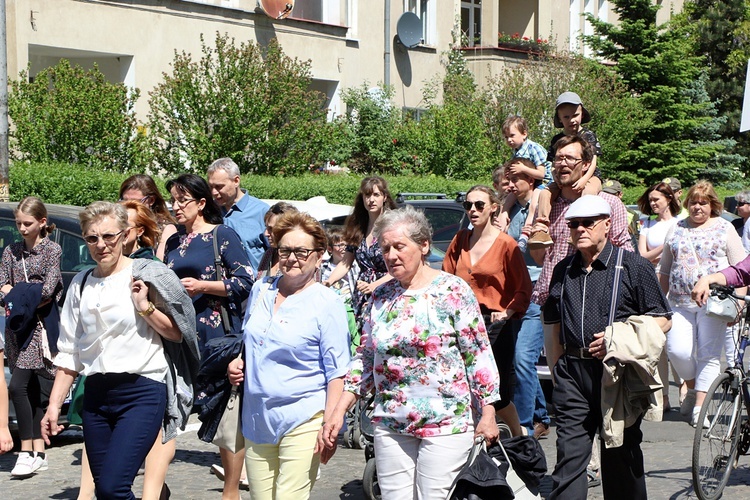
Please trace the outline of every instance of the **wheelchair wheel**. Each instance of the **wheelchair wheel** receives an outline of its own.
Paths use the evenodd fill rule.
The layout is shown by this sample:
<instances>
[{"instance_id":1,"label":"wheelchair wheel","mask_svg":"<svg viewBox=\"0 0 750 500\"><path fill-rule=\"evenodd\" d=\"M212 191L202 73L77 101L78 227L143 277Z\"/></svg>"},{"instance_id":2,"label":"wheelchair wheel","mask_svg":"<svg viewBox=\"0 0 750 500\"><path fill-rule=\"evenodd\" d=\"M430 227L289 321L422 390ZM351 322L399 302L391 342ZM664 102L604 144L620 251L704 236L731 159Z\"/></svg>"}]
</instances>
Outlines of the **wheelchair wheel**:
<instances>
[{"instance_id":1,"label":"wheelchair wheel","mask_svg":"<svg viewBox=\"0 0 750 500\"><path fill-rule=\"evenodd\" d=\"M363 489L366 500L381 500L381 495L377 477L376 462L374 459L369 459L366 464L363 475Z\"/></svg>"}]
</instances>

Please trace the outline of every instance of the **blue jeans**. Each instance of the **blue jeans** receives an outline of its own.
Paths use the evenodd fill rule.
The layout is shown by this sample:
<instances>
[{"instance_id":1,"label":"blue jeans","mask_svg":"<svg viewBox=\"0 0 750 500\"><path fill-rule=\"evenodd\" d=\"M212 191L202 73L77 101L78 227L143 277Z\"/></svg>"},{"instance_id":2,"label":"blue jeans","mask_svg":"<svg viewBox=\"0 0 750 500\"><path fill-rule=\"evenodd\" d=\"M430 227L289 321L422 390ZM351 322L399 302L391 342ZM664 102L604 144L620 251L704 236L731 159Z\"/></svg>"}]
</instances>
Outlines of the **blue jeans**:
<instances>
[{"instance_id":1,"label":"blue jeans","mask_svg":"<svg viewBox=\"0 0 750 500\"><path fill-rule=\"evenodd\" d=\"M155 441L164 418L166 402L166 384L134 374L117 373L108 375L95 374L86 378L82 416L85 445L95 485L96 497L102 499L135 499L132 490L132 485L139 468Z\"/></svg>"},{"instance_id":2,"label":"blue jeans","mask_svg":"<svg viewBox=\"0 0 750 500\"><path fill-rule=\"evenodd\" d=\"M547 413L545 398L536 371L536 363L540 355L544 341L542 324L540 318L540 306L532 302L529 306L525 315L520 321L521 325L517 337L514 360L516 376L516 381L514 395L514 401L521 425L526 427L532 436L534 422L538 421L549 425L550 419Z\"/></svg>"}]
</instances>

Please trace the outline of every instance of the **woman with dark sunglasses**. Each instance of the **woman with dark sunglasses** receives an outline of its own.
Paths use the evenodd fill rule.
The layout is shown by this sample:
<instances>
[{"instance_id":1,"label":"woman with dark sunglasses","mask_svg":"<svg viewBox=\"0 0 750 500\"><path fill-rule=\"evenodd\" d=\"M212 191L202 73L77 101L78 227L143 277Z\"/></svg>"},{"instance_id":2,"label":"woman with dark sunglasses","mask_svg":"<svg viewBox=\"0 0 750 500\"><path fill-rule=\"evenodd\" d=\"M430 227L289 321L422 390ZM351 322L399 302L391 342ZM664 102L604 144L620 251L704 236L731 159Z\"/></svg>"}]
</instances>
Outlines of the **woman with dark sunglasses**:
<instances>
[{"instance_id":1,"label":"woman with dark sunglasses","mask_svg":"<svg viewBox=\"0 0 750 500\"><path fill-rule=\"evenodd\" d=\"M515 407L511 401L513 390L513 366L516 338L520 324L520 320L524 315L529 303L532 287L528 271L522 254L515 241L492 224L492 218L500 205L495 191L486 186L478 185L470 189L463 204L472 226L457 233L446 252L442 270L463 278L471 287L478 299L500 375L500 391L501 399L495 406L497 416L509 426L514 437L523 433Z\"/></svg>"}]
</instances>

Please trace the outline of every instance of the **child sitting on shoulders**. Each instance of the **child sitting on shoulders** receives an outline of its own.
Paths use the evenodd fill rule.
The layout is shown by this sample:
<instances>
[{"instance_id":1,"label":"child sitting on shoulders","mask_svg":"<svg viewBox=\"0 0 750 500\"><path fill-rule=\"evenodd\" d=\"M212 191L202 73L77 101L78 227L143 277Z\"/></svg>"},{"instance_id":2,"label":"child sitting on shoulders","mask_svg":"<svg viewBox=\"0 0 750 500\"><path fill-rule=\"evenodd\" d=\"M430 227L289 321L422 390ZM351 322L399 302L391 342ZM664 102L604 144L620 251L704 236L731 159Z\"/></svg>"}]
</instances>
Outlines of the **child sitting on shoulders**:
<instances>
[{"instance_id":1,"label":"child sitting on shoulders","mask_svg":"<svg viewBox=\"0 0 750 500\"><path fill-rule=\"evenodd\" d=\"M356 285L360 270L355 259L348 273L342 278L336 282L331 284L330 288L336 292L342 299L346 307L351 341L351 352L353 356L360 344L360 334L357 327L352 304L352 290L356 289ZM329 258L323 261L321 268L321 282L327 280L332 272L343 258L347 245L344 239L343 230L339 229L329 229L327 232L328 244L328 252Z\"/></svg>"},{"instance_id":2,"label":"child sitting on shoulders","mask_svg":"<svg viewBox=\"0 0 750 500\"><path fill-rule=\"evenodd\" d=\"M602 154L601 146L594 132L581 126L591 121L590 114L583 105L580 97L575 92L565 92L557 98L553 121L556 128L562 128L563 132L556 134L551 141L551 145L547 159L554 165L557 141L567 135L578 135L591 145L594 155L590 167L572 187L576 190L585 194L598 195L602 188L601 172L597 166L597 157ZM540 194L537 217L537 221L542 223L548 227L552 203L560 194L560 190L555 182L550 182ZM552 244L552 240L547 232L540 231L534 233L529 242L530 248L542 248Z\"/></svg>"},{"instance_id":3,"label":"child sitting on shoulders","mask_svg":"<svg viewBox=\"0 0 750 500\"><path fill-rule=\"evenodd\" d=\"M504 122L502 128L504 138L513 151L513 156L506 166L510 174L524 174L542 182L539 188L535 189L525 226L529 226L533 224L540 193L552 179L551 172L551 164L547 159L547 152L542 146L528 138L528 126L526 120L519 116L510 116ZM508 213L516 201L515 195L509 193L505 199L503 206L497 218L500 227L507 226ZM526 249L530 234L523 233L518 241L518 245L523 253Z\"/></svg>"}]
</instances>

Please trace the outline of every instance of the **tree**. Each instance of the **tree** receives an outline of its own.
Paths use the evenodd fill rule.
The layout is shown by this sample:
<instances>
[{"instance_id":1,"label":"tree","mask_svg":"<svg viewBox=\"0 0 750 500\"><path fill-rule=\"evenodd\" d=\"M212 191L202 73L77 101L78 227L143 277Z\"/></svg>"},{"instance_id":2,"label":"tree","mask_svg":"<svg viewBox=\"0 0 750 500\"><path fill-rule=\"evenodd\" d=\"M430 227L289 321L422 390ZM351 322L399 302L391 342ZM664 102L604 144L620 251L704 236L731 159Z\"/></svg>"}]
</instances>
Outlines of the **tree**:
<instances>
[{"instance_id":1,"label":"tree","mask_svg":"<svg viewBox=\"0 0 750 500\"><path fill-rule=\"evenodd\" d=\"M698 99L693 84L701 75L701 58L696 55L695 47L684 27L678 23L656 26L656 14L659 8L649 0L611 0L620 21L617 25L605 22L587 14L587 19L592 25L595 35L583 36L584 41L602 58L616 63L614 69L635 96L639 98L650 115L651 123L637 133L630 150L622 158L639 177L650 183L670 175L680 178L683 183L689 184L695 181L699 172L703 171L710 179L716 179L714 167L726 169L717 176L722 179L736 175L738 164L731 164L732 156L722 156L729 145L715 138L696 137L696 133L714 120L712 101Z\"/></svg>"},{"instance_id":2,"label":"tree","mask_svg":"<svg viewBox=\"0 0 750 500\"><path fill-rule=\"evenodd\" d=\"M720 135L738 141L735 151L743 156L744 169L746 173L750 167L747 160L750 155L750 139L746 134L739 134L739 128L744 91L744 84L747 65L750 58L750 7L745 0L728 0L717 2L710 0L690 0L684 4L684 15L680 18L694 38L697 52L705 58L708 77L706 88L711 100L715 101L718 114L727 119L720 129Z\"/></svg>"},{"instance_id":3,"label":"tree","mask_svg":"<svg viewBox=\"0 0 750 500\"><path fill-rule=\"evenodd\" d=\"M77 163L105 170L124 171L144 168L148 162L144 138L138 131L133 107L140 93L137 89L129 90L124 84L108 82L95 65L89 72L63 59L55 66L42 70L30 81L28 70L21 71L18 79L10 82L10 90L8 102L10 118L12 122L11 151L15 159L34 162L54 162Z\"/></svg>"},{"instance_id":4,"label":"tree","mask_svg":"<svg viewBox=\"0 0 750 500\"><path fill-rule=\"evenodd\" d=\"M238 46L228 36L217 33L214 47L208 47L201 34L202 57L196 62L189 53L175 53L171 74L164 74L164 81L151 92L149 121L155 144L157 162L168 172L194 171L202 173L214 159L224 156L233 157L243 173L290 174L306 171L318 158L326 127L326 113L323 95L308 88L311 82L310 62L301 62L285 55L278 41L274 37L265 50L253 42L242 43Z\"/></svg>"}]
</instances>

